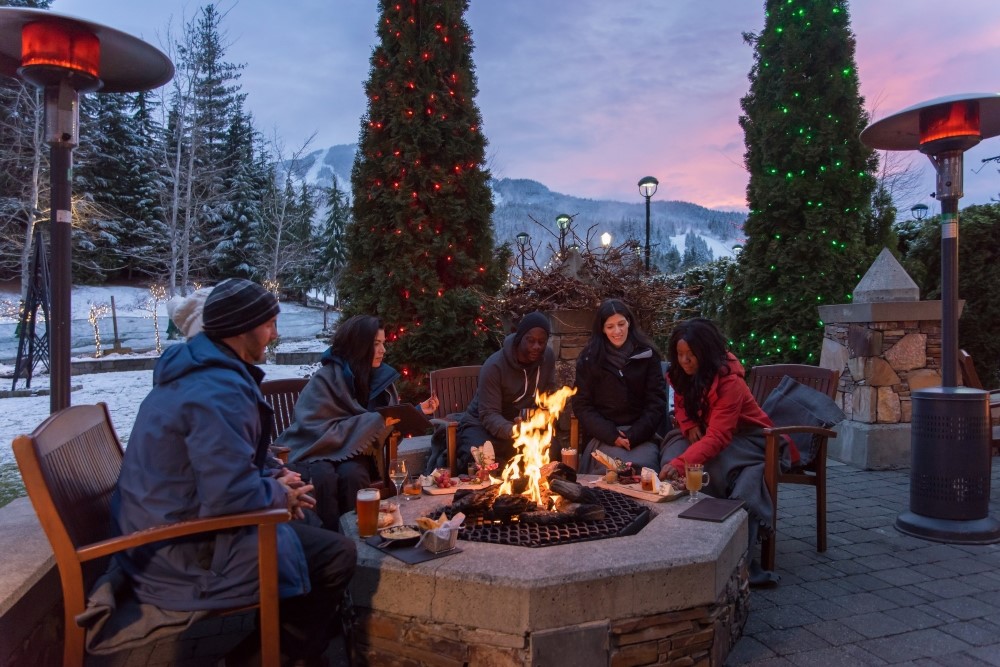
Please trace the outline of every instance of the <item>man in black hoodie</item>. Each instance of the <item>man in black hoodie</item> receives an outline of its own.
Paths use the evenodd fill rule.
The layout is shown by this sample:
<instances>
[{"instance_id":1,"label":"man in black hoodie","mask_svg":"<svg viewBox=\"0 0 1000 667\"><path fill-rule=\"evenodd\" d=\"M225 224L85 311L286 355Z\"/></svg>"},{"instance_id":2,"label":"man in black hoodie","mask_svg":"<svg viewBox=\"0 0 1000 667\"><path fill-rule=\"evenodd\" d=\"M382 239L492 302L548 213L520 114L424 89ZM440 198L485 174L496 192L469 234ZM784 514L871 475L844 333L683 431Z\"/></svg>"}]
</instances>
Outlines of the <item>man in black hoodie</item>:
<instances>
[{"instance_id":1,"label":"man in black hoodie","mask_svg":"<svg viewBox=\"0 0 1000 667\"><path fill-rule=\"evenodd\" d=\"M483 365L479 375L477 392L459 422L457 464L459 470L465 470L472 461L471 448L482 446L488 439L493 445L496 457L501 469L513 455L514 425L518 421L522 410L535 408L535 392L550 393L556 389L554 352L548 346L550 327L548 319L543 313L536 311L525 316L519 323L515 333L507 336L501 349L490 356Z\"/></svg>"}]
</instances>

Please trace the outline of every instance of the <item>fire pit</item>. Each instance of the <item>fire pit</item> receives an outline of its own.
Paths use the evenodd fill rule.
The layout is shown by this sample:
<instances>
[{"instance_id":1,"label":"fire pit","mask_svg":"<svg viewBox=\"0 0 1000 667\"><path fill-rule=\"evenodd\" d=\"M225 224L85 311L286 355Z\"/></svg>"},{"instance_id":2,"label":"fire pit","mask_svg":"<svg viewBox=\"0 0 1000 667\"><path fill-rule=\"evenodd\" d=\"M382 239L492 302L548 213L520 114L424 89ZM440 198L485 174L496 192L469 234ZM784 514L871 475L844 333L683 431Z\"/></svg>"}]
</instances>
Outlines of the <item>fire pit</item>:
<instances>
[{"instance_id":1,"label":"fire pit","mask_svg":"<svg viewBox=\"0 0 1000 667\"><path fill-rule=\"evenodd\" d=\"M748 612L749 592L745 555L747 540L746 513L738 512L720 524L677 518L684 502L646 504L610 491L574 483L572 471L554 470L547 458L556 415L573 390L564 388L550 397L537 397L543 407L520 424L514 444L518 453L502 473L502 484L456 497L445 513L465 512L460 553L410 565L363 543L358 546L358 567L350 587L358 614L357 645L366 664L449 665L609 665L722 664L741 633ZM431 497L401 503L404 522L441 511L440 502ZM340 520L344 534L357 534L353 513ZM546 546L550 548L526 550L519 546Z\"/></svg>"},{"instance_id":2,"label":"fire pit","mask_svg":"<svg viewBox=\"0 0 1000 667\"><path fill-rule=\"evenodd\" d=\"M741 634L748 613L749 591L744 557L747 541L746 513L738 512L721 524L677 518L685 505L684 501L648 505L640 502L651 519L637 534L530 549L497 543L460 541L461 553L412 565L358 541L358 567L350 587L358 616L355 640L368 664L444 665L479 664L513 665L704 664L720 665ZM426 496L400 504L404 521L411 522L441 504L439 498ZM354 513L343 516L340 529L348 536L357 536Z\"/></svg>"}]
</instances>

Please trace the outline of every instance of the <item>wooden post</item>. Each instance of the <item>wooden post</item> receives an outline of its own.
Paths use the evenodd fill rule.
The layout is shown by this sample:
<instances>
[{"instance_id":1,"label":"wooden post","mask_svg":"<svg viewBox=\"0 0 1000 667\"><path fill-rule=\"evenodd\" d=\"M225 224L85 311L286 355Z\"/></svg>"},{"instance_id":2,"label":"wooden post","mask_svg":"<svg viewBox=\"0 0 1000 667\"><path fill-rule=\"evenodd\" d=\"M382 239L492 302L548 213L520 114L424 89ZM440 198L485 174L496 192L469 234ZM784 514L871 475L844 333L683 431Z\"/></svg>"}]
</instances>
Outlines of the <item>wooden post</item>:
<instances>
[{"instance_id":1,"label":"wooden post","mask_svg":"<svg viewBox=\"0 0 1000 667\"><path fill-rule=\"evenodd\" d=\"M119 338L116 311L115 297L112 294L110 298L111 304L113 325L114 339L113 348L115 352L121 352L121 347Z\"/></svg>"}]
</instances>

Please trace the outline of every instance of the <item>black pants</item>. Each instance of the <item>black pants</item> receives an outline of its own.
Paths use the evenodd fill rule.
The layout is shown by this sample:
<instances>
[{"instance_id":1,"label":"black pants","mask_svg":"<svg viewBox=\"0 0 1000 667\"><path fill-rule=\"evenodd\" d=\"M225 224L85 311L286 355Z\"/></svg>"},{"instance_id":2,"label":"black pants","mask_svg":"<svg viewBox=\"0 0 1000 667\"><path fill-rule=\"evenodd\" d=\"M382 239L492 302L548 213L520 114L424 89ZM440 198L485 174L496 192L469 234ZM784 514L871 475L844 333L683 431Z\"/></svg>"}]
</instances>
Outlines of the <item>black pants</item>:
<instances>
[{"instance_id":1,"label":"black pants","mask_svg":"<svg viewBox=\"0 0 1000 667\"><path fill-rule=\"evenodd\" d=\"M356 547L354 541L342 535L303 521L292 521L289 525L293 528L303 547L309 571L311 590L305 595L281 599L280 604L280 643L283 660L315 660L322 656L338 629L339 621L337 611L356 566ZM255 665L260 663L260 644L259 631L255 631L226 657L227 665Z\"/></svg>"}]
</instances>

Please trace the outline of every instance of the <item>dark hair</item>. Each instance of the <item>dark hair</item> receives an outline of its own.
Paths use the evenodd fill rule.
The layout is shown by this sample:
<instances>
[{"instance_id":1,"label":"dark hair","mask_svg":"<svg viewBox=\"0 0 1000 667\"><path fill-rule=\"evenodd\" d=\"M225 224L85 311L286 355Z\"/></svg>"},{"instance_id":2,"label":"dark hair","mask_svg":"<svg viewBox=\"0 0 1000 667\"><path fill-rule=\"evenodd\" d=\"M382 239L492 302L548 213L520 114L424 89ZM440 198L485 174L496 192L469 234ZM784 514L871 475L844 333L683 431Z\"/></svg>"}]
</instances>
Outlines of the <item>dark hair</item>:
<instances>
[{"instance_id":1,"label":"dark hair","mask_svg":"<svg viewBox=\"0 0 1000 667\"><path fill-rule=\"evenodd\" d=\"M630 308L620 299L613 298L606 300L598 307L592 325L591 337L580 355L588 357L598 365L603 363L606 349L607 339L603 329L605 322L613 315L618 314L623 316L628 322L628 340L651 349L658 354L660 354L653 341L644 333Z\"/></svg>"},{"instance_id":2,"label":"dark hair","mask_svg":"<svg viewBox=\"0 0 1000 667\"><path fill-rule=\"evenodd\" d=\"M331 352L346 362L354 377L354 388L355 398L363 405L368 405L370 386L370 379L374 354L374 341L378 331L385 328L380 319L369 315L355 315L339 324L331 342Z\"/></svg>"},{"instance_id":3,"label":"dark hair","mask_svg":"<svg viewBox=\"0 0 1000 667\"><path fill-rule=\"evenodd\" d=\"M689 418L706 428L705 418L708 410L708 392L717 375L729 374L726 340L722 333L712 321L704 318L693 318L679 323L670 336L668 355L669 363L668 376L674 389L682 398L684 408ZM695 375L689 377L678 363L677 346L680 340L685 341L698 361L698 369Z\"/></svg>"}]
</instances>

